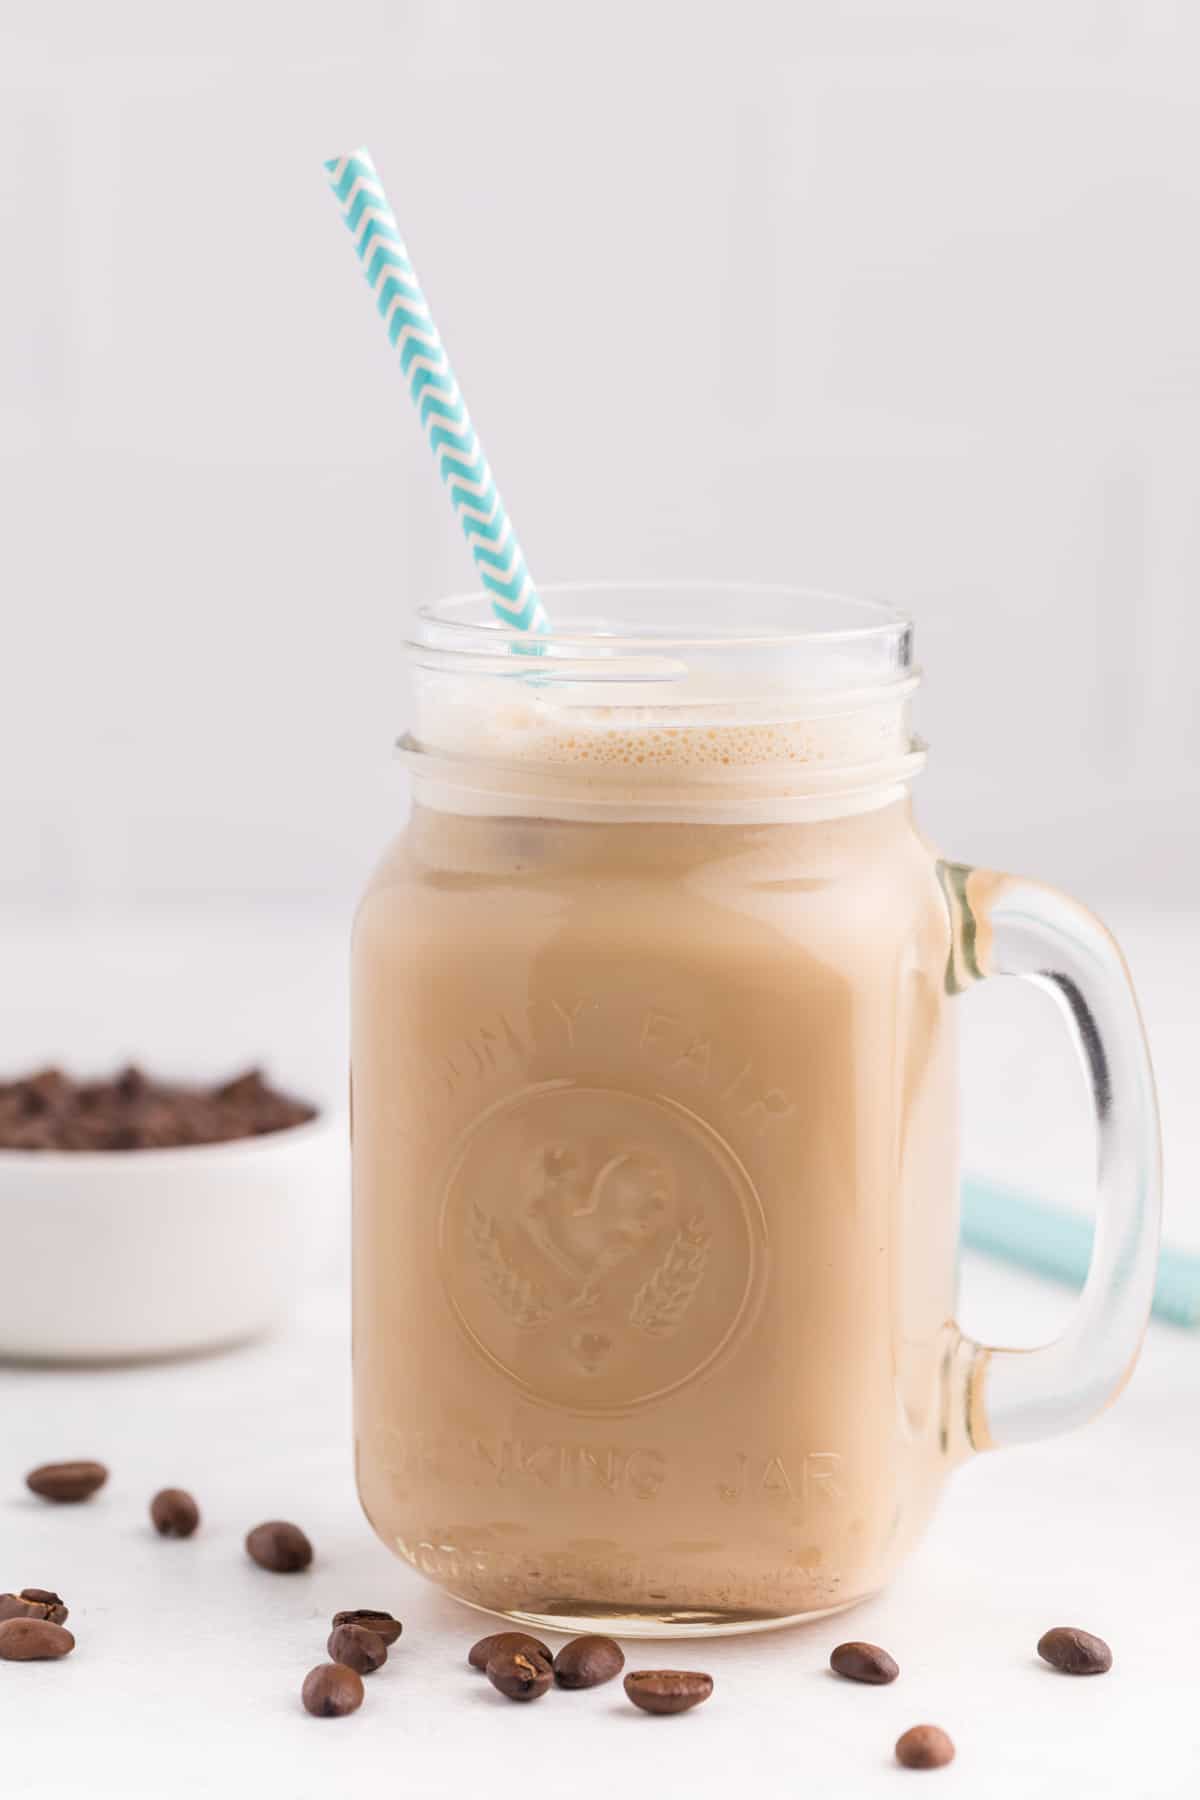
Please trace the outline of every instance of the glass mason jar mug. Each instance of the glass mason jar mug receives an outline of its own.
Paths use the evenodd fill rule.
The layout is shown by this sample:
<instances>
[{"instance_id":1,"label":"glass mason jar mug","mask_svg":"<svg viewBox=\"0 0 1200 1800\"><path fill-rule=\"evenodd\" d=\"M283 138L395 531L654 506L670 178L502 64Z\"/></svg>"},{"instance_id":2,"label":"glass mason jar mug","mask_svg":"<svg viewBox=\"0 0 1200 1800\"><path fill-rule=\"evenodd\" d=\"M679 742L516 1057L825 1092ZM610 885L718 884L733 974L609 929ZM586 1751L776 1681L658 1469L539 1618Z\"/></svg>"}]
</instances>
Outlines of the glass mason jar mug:
<instances>
[{"instance_id":1,"label":"glass mason jar mug","mask_svg":"<svg viewBox=\"0 0 1200 1800\"><path fill-rule=\"evenodd\" d=\"M411 648L416 718L402 749L413 783L412 820L375 875L356 918L353 964L356 1435L359 1493L387 1545L462 1600L538 1626L663 1634L754 1628L842 1608L880 1588L925 1526L948 1470L972 1451L1070 1429L1116 1393L1135 1359L1152 1297L1160 1157L1152 1077L1135 1001L1119 952L1094 918L1055 891L938 859L913 826L908 788L924 757L907 719L916 677L908 622L882 608L803 593L690 585L548 591L553 633L536 648L491 620L483 595L426 610ZM955 996L991 974L1024 975L1056 993L1089 1073L1096 1114L1098 1227L1090 1279L1064 1338L1031 1353L982 1348L955 1325L958 1194Z\"/></svg>"}]
</instances>

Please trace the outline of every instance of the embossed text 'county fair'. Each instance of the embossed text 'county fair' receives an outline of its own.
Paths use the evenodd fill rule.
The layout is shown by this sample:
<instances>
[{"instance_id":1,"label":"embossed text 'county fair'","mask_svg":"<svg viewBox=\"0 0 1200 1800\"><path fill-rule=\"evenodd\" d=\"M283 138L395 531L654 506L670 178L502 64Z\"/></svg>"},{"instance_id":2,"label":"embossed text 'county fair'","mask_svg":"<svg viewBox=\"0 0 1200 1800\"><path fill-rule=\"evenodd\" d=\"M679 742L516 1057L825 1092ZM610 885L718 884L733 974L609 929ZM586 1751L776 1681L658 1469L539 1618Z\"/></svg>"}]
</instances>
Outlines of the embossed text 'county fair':
<instances>
[{"instance_id":1,"label":"embossed text 'county fair'","mask_svg":"<svg viewBox=\"0 0 1200 1800\"><path fill-rule=\"evenodd\" d=\"M764 1088L749 1061L743 1061L730 1068L709 1036L691 1030L679 1016L651 1009L643 1015L639 1041L641 1058L667 1075L698 1090L714 1092L720 1101L761 1135L771 1123L787 1117L794 1109L790 1098L778 1088Z\"/></svg>"},{"instance_id":2,"label":"embossed text 'county fair'","mask_svg":"<svg viewBox=\"0 0 1200 1800\"><path fill-rule=\"evenodd\" d=\"M480 1022L454 1045L442 1063L442 1081L446 1098L454 1099L466 1085L475 1085L506 1069L520 1070L537 1051L566 1052L576 1050L585 1017L595 1012L596 1002L586 995L566 999L553 999L543 1006L531 1004L520 1032L506 1013L500 1012L491 1019Z\"/></svg>"},{"instance_id":3,"label":"embossed text 'county fair'","mask_svg":"<svg viewBox=\"0 0 1200 1800\"><path fill-rule=\"evenodd\" d=\"M676 1013L651 1008L616 1022L596 996L574 994L531 1005L525 1018L518 1022L502 1011L479 1023L453 1045L439 1063L438 1081L443 1099L453 1100L504 1072L522 1072L534 1054L584 1057L593 1036L610 1048L615 1023L632 1038L629 1047L638 1060L683 1095L707 1094L758 1136L794 1112L793 1100L782 1090L762 1081L751 1062L722 1046L714 1036Z\"/></svg>"}]
</instances>

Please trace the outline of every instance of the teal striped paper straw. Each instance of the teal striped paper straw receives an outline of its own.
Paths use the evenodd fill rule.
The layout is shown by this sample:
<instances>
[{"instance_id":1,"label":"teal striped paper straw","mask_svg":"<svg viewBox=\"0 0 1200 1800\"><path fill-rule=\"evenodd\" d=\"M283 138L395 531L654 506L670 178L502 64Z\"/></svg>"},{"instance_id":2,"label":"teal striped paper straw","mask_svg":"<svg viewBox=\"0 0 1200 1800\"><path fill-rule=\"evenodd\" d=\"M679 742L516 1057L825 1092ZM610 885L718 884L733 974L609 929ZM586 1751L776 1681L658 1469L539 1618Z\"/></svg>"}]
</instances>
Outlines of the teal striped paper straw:
<instances>
[{"instance_id":1,"label":"teal striped paper straw","mask_svg":"<svg viewBox=\"0 0 1200 1800\"><path fill-rule=\"evenodd\" d=\"M503 624L531 634L543 634L549 626L517 540L370 154L363 149L328 160L324 165L357 254L409 387L495 614Z\"/></svg>"},{"instance_id":2,"label":"teal striped paper straw","mask_svg":"<svg viewBox=\"0 0 1200 1800\"><path fill-rule=\"evenodd\" d=\"M962 1183L962 1241L966 1246L1076 1287L1083 1286L1091 1259L1094 1224L1090 1218L977 1178L967 1176ZM1200 1257L1169 1246L1162 1246L1152 1308L1154 1316L1192 1328L1200 1324Z\"/></svg>"}]
</instances>

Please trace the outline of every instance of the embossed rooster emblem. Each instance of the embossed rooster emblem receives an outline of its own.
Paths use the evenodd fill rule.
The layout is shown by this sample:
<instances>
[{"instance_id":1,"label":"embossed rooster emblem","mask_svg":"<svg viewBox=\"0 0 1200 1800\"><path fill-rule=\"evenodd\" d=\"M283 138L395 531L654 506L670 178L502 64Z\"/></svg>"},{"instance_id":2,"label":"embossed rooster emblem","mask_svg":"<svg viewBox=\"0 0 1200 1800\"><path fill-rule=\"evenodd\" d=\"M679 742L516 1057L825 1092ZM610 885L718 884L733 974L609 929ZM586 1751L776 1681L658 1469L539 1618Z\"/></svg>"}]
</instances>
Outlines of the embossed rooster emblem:
<instances>
[{"instance_id":1,"label":"embossed rooster emblem","mask_svg":"<svg viewBox=\"0 0 1200 1800\"><path fill-rule=\"evenodd\" d=\"M673 1197L669 1176L652 1152L634 1147L609 1156L588 1182L576 1152L568 1144L556 1143L536 1149L527 1161L522 1188L522 1218L525 1229L537 1247L571 1279L584 1282L584 1293L596 1290L603 1276L655 1239L668 1221Z\"/></svg>"},{"instance_id":2,"label":"embossed rooster emblem","mask_svg":"<svg viewBox=\"0 0 1200 1800\"><path fill-rule=\"evenodd\" d=\"M588 1319L569 1339L571 1355L584 1375L596 1375L607 1362L623 1324L654 1338L669 1337L679 1327L705 1273L712 1240L700 1212L682 1218L672 1172L658 1153L643 1146L601 1149L593 1142L556 1139L530 1150L519 1170L519 1191L503 1238L494 1220L476 1203L471 1231L487 1287L496 1303L523 1329L538 1328L565 1309ZM565 1281L569 1292L555 1304L546 1295L547 1282L518 1248L521 1236ZM628 1264L631 1278L620 1282L614 1294L605 1281ZM643 1257L649 1265L638 1283L639 1264ZM618 1305L623 1319L607 1317Z\"/></svg>"}]
</instances>

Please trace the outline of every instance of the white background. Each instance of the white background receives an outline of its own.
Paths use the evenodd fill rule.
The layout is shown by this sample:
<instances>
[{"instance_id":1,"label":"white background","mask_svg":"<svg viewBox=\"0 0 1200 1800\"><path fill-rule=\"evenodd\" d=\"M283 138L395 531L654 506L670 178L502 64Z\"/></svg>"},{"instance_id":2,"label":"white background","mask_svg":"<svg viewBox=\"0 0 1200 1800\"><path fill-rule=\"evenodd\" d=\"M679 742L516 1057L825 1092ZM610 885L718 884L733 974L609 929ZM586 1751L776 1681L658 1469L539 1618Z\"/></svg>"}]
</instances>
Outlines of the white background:
<instances>
[{"instance_id":1,"label":"white background","mask_svg":"<svg viewBox=\"0 0 1200 1800\"><path fill-rule=\"evenodd\" d=\"M0 894L37 902L244 894L347 902L404 804L388 747L405 720L400 644L413 601L470 584L471 569L323 177L322 158L366 140L373 148L537 576L701 573L804 582L890 597L915 610L928 682L919 717L934 754L920 797L924 820L953 855L1043 875L1096 900L1136 892L1190 899L1200 881L1193 820L1200 793L1200 723L1192 699L1200 644L1200 463L1200 11L1183 0L357 0L337 6L278 0L0 0L0 459L4 592Z\"/></svg>"}]
</instances>

